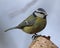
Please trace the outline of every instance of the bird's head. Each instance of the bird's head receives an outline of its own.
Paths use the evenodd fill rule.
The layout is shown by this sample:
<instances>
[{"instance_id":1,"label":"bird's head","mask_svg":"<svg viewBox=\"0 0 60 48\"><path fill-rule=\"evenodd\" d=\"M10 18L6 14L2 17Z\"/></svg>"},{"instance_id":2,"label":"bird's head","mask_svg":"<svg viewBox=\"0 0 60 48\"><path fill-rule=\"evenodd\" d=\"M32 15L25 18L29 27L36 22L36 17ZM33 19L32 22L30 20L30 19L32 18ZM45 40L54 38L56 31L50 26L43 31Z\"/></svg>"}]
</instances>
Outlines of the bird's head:
<instances>
[{"instance_id":1,"label":"bird's head","mask_svg":"<svg viewBox=\"0 0 60 48\"><path fill-rule=\"evenodd\" d=\"M37 10L33 12L33 15L36 16L43 18L46 18L47 14L47 12L42 8L38 8Z\"/></svg>"}]
</instances>

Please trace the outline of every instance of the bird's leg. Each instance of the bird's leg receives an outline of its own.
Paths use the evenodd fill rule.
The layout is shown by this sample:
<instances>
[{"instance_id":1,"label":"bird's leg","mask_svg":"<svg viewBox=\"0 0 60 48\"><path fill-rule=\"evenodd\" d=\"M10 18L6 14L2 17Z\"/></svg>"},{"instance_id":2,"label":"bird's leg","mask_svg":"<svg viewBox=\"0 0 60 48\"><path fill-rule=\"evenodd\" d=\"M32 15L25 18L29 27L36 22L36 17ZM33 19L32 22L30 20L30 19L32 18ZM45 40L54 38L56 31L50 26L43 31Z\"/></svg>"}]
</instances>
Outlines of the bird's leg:
<instances>
[{"instance_id":1,"label":"bird's leg","mask_svg":"<svg viewBox=\"0 0 60 48\"><path fill-rule=\"evenodd\" d=\"M37 37L42 36L35 33L32 37L34 39Z\"/></svg>"},{"instance_id":2,"label":"bird's leg","mask_svg":"<svg viewBox=\"0 0 60 48\"><path fill-rule=\"evenodd\" d=\"M36 32L32 37L34 40L37 35Z\"/></svg>"}]
</instances>

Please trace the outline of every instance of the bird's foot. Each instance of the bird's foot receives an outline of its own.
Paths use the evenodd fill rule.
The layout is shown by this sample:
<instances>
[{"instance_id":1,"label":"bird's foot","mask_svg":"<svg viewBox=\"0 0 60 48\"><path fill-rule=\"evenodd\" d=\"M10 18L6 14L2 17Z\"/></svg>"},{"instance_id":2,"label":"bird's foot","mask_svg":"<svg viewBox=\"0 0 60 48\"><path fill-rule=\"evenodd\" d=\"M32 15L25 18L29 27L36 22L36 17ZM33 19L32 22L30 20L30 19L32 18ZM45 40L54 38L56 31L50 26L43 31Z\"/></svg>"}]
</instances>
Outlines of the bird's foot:
<instances>
[{"instance_id":1,"label":"bird's foot","mask_svg":"<svg viewBox=\"0 0 60 48\"><path fill-rule=\"evenodd\" d=\"M33 39L33 40L38 37L42 35L39 35L35 33L32 37Z\"/></svg>"}]
</instances>

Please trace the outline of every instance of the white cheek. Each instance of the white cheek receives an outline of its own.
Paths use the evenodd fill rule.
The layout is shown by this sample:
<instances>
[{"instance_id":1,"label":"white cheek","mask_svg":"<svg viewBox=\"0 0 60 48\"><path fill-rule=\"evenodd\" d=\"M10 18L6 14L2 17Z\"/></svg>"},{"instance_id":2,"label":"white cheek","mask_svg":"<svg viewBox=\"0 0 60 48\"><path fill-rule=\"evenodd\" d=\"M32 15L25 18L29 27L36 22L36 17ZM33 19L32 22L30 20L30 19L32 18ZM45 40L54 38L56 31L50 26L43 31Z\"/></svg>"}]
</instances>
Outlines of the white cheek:
<instances>
[{"instance_id":1,"label":"white cheek","mask_svg":"<svg viewBox=\"0 0 60 48\"><path fill-rule=\"evenodd\" d=\"M44 15L39 13L35 13L35 15L39 17L44 18Z\"/></svg>"}]
</instances>

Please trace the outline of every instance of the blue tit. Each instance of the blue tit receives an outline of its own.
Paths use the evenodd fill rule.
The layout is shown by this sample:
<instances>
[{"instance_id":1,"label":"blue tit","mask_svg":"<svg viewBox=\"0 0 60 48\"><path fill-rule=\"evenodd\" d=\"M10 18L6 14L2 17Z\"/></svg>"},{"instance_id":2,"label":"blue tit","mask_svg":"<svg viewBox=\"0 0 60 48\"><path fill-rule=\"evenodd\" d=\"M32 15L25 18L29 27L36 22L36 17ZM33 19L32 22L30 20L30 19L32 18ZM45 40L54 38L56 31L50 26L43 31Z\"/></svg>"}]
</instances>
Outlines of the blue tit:
<instances>
[{"instance_id":1,"label":"blue tit","mask_svg":"<svg viewBox=\"0 0 60 48\"><path fill-rule=\"evenodd\" d=\"M29 34L35 34L39 32L44 29L47 23L46 19L47 13L43 8L38 8L38 9L34 11L31 15L18 25L15 27L10 28L4 31L7 32L8 30L17 29L21 29L25 32Z\"/></svg>"}]
</instances>

